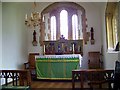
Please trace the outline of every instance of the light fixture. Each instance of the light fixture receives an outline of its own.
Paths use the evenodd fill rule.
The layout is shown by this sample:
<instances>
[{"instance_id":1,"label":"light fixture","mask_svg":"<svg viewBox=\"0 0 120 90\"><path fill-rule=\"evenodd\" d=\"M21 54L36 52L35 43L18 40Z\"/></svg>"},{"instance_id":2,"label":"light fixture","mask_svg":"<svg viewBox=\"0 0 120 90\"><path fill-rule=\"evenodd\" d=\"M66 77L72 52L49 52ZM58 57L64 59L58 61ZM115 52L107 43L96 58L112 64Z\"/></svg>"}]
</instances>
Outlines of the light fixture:
<instances>
[{"instance_id":1,"label":"light fixture","mask_svg":"<svg viewBox=\"0 0 120 90\"><path fill-rule=\"evenodd\" d=\"M34 10L31 14L31 16L29 18L27 14L26 13L25 20L25 25L27 25L29 27L34 27L35 29L35 27L40 25L40 13L35 11L36 5L35 1L33 5Z\"/></svg>"},{"instance_id":2,"label":"light fixture","mask_svg":"<svg viewBox=\"0 0 120 90\"><path fill-rule=\"evenodd\" d=\"M26 24L29 28L30 27L34 29L33 36L33 41L32 42L33 46L37 46L36 35L36 30L35 32L36 26L39 30L40 28L40 21L41 21L40 17L40 13L35 11L36 5L36 3L34 1L33 8L34 10L31 14L29 18L27 14L26 13L25 20L25 26Z\"/></svg>"}]
</instances>

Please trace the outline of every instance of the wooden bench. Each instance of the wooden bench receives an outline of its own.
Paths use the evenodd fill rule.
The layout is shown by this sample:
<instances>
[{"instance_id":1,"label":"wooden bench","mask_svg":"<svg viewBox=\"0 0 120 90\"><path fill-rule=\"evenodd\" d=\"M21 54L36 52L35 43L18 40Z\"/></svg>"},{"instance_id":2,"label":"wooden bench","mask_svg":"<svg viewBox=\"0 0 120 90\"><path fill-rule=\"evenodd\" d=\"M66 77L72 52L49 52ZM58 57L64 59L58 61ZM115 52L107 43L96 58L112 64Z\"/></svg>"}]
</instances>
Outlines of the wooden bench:
<instances>
[{"instance_id":1,"label":"wooden bench","mask_svg":"<svg viewBox=\"0 0 120 90\"><path fill-rule=\"evenodd\" d=\"M21 90L26 90L30 89L31 85L31 79L30 72L27 70L0 70L0 77L2 82L4 82L2 86L2 90L5 89L3 90L9 89L14 90L12 89L16 90L18 89Z\"/></svg>"}]
</instances>

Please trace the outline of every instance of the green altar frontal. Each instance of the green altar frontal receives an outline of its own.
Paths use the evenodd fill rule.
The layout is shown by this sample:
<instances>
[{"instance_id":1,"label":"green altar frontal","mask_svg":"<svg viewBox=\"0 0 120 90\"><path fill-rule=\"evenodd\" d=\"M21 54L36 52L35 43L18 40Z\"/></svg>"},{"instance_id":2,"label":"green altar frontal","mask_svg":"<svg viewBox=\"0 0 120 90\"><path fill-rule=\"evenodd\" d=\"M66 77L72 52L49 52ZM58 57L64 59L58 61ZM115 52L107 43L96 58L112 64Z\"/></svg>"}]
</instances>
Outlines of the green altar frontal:
<instances>
[{"instance_id":1,"label":"green altar frontal","mask_svg":"<svg viewBox=\"0 0 120 90\"><path fill-rule=\"evenodd\" d=\"M81 59L80 61L81 56L77 54L78 55L71 54L73 55L48 55L36 57L36 66L37 78L40 79L53 79L60 80L58 79L65 80L71 80L72 78L72 70L77 69L80 67L80 63Z\"/></svg>"}]
</instances>

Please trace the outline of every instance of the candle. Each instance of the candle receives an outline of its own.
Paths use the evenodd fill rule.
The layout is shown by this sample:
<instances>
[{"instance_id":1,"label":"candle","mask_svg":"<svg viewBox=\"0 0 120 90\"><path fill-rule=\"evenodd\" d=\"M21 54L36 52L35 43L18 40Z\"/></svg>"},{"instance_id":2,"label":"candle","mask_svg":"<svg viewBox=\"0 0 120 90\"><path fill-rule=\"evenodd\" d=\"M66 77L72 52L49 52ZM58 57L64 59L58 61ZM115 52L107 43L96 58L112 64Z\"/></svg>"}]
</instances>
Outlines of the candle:
<instances>
[{"instance_id":1,"label":"candle","mask_svg":"<svg viewBox=\"0 0 120 90\"><path fill-rule=\"evenodd\" d=\"M33 13L31 13L31 17L33 20Z\"/></svg>"},{"instance_id":2,"label":"candle","mask_svg":"<svg viewBox=\"0 0 120 90\"><path fill-rule=\"evenodd\" d=\"M39 14L39 18L41 18L40 12Z\"/></svg>"},{"instance_id":3,"label":"candle","mask_svg":"<svg viewBox=\"0 0 120 90\"><path fill-rule=\"evenodd\" d=\"M45 44L43 47L43 52L45 56Z\"/></svg>"},{"instance_id":4,"label":"candle","mask_svg":"<svg viewBox=\"0 0 120 90\"><path fill-rule=\"evenodd\" d=\"M27 17L28 17L26 13L25 19L27 22Z\"/></svg>"},{"instance_id":5,"label":"candle","mask_svg":"<svg viewBox=\"0 0 120 90\"><path fill-rule=\"evenodd\" d=\"M42 19L44 23L45 17L44 19L44 14L42 18Z\"/></svg>"},{"instance_id":6,"label":"candle","mask_svg":"<svg viewBox=\"0 0 120 90\"><path fill-rule=\"evenodd\" d=\"M74 43L73 45L73 55L74 53Z\"/></svg>"}]
</instances>

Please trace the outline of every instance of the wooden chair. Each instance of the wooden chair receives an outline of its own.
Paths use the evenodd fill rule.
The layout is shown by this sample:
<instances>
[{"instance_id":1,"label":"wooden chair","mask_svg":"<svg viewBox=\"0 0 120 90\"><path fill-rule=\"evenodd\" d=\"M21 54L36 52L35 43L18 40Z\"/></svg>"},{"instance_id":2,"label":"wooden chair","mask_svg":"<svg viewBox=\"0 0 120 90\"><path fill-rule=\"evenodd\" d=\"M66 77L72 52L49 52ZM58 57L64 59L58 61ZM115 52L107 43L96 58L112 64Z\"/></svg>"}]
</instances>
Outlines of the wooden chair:
<instances>
[{"instance_id":1,"label":"wooden chair","mask_svg":"<svg viewBox=\"0 0 120 90\"><path fill-rule=\"evenodd\" d=\"M36 71L35 60L35 56L40 54L38 53L29 53L29 55L28 62L26 63L24 63L25 69L29 69L31 74L31 77L34 79L36 79Z\"/></svg>"},{"instance_id":2,"label":"wooden chair","mask_svg":"<svg viewBox=\"0 0 120 90\"><path fill-rule=\"evenodd\" d=\"M88 52L88 56L89 60L88 61L88 65L89 69L96 69L96 70L97 71L97 69L103 69L102 68L102 66L101 55L99 51L91 51L93 52ZM90 78L90 82L89 80L88 85L90 85L90 88L93 88L94 85L99 85L99 88L102 88L102 84L106 82L106 80L104 80L104 71L102 74L98 72L93 72L95 73L91 73L90 76L91 74Z\"/></svg>"},{"instance_id":3,"label":"wooden chair","mask_svg":"<svg viewBox=\"0 0 120 90\"><path fill-rule=\"evenodd\" d=\"M100 52L88 52L88 65L89 69L98 69L102 68L102 64Z\"/></svg>"}]
</instances>

